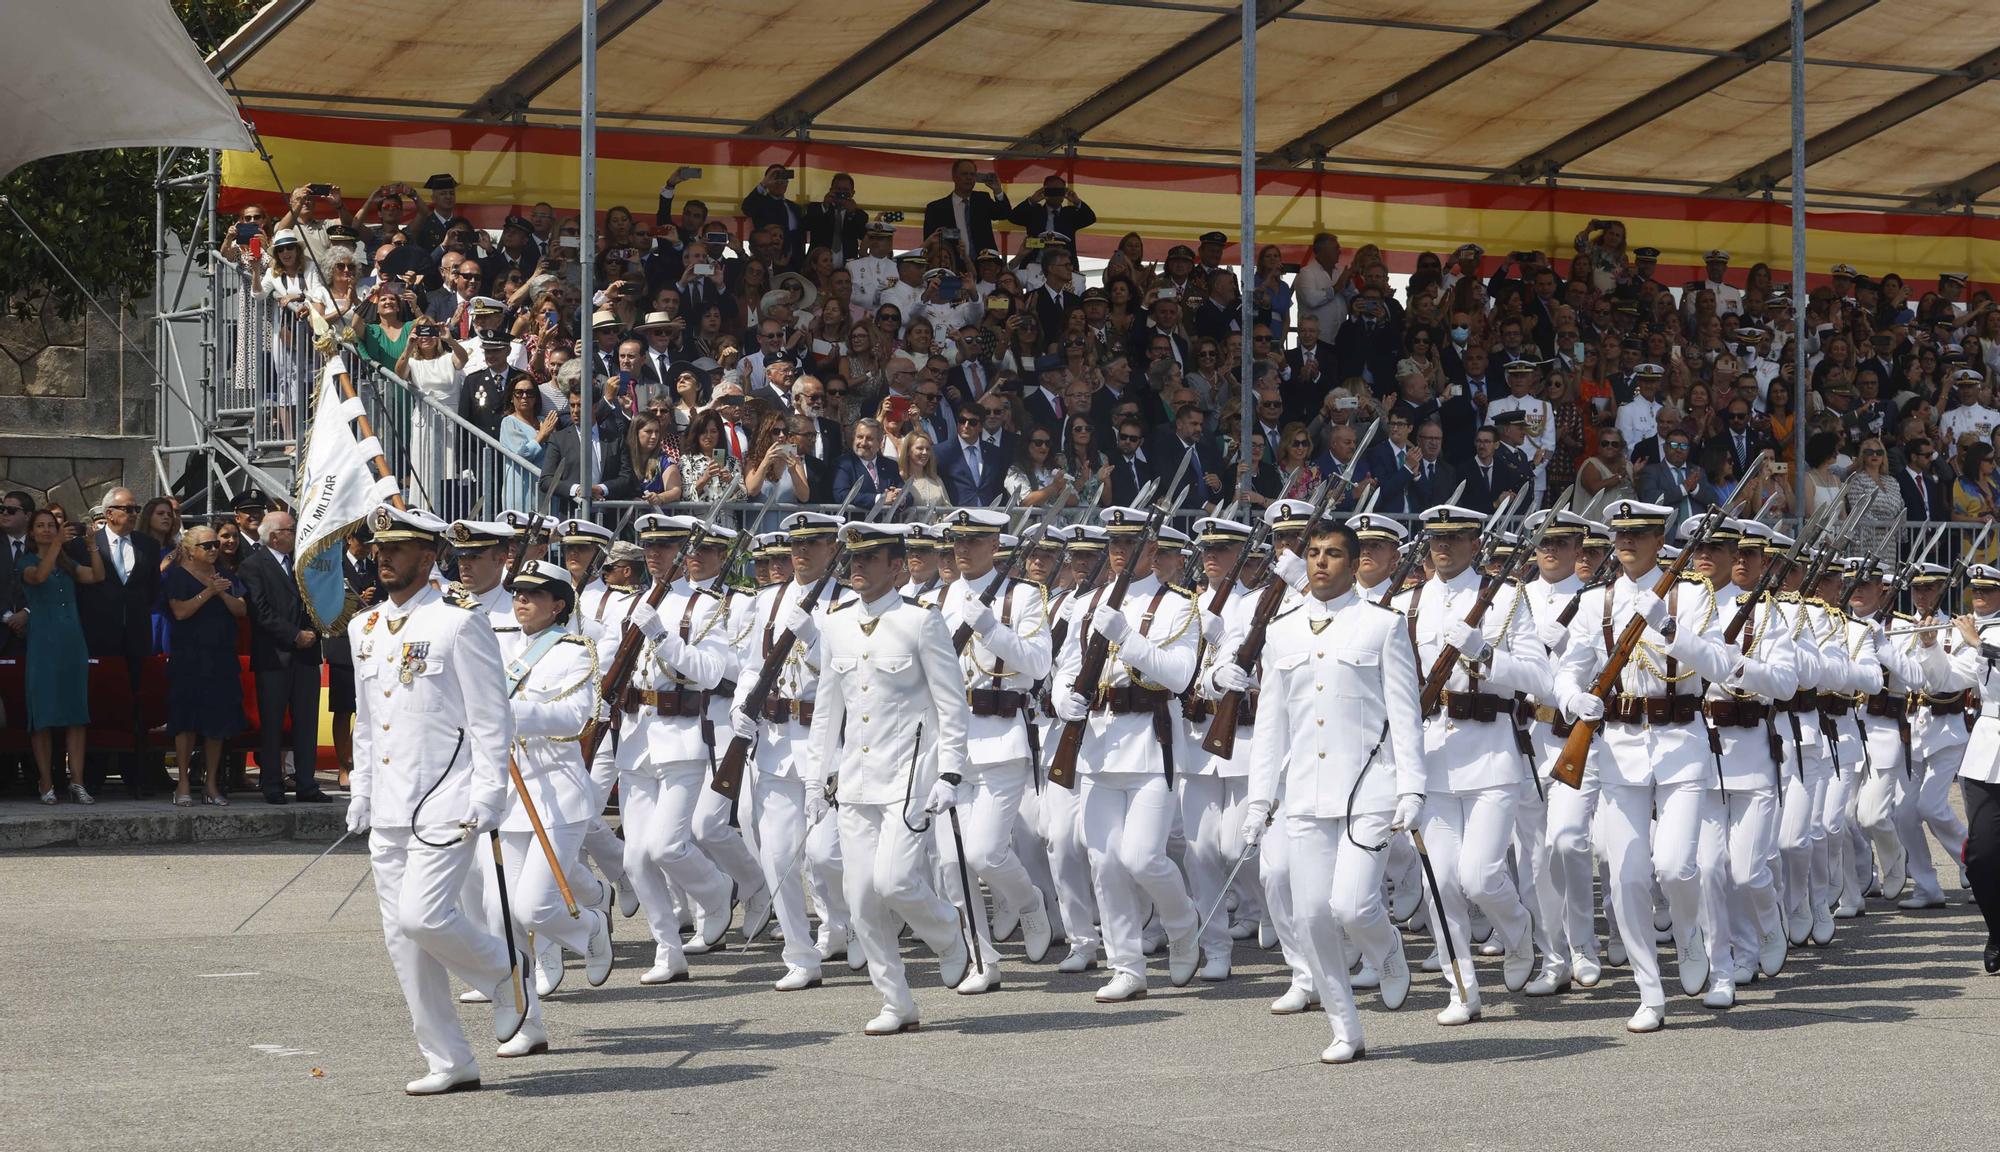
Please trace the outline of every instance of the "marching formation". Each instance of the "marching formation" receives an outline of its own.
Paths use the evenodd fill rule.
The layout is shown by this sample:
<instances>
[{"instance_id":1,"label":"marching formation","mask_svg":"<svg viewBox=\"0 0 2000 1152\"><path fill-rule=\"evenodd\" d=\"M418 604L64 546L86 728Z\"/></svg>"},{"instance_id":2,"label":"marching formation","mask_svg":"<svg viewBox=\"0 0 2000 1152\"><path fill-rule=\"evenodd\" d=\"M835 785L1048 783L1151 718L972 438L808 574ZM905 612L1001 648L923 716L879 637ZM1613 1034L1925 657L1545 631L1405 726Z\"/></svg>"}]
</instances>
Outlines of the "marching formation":
<instances>
[{"instance_id":1,"label":"marching formation","mask_svg":"<svg viewBox=\"0 0 2000 1152\"><path fill-rule=\"evenodd\" d=\"M1003 988L1001 941L1020 934L1027 963L1101 974L1098 1004L1144 999L1162 951L1170 984L1228 980L1239 944L1279 948L1292 977L1270 1013L1326 1012L1334 1065L1367 1053L1358 992L1398 1010L1420 971L1442 974L1445 1027L1480 1020L1483 980L1531 997L1556 997L1627 966L1638 998L1629 1031L1662 1029L1673 994L1726 1010L1744 985L1780 976L1791 948L1828 945L1871 896L1911 910L1945 903L1927 836L1958 859L1989 923L1985 971L2000 969L2000 663L2000 569L1957 561L1841 556L1851 524L1812 521L1788 538L1748 509L1722 508L1671 527L1668 507L1617 499L1588 519L1563 500L1526 518L1438 504L1410 525L1366 510L1335 519L1343 479L1246 523L1221 514L1174 526L1178 479L1063 525L1048 510L968 508L910 524L887 502L864 518L767 506L732 530L717 515L640 515L629 543L591 522L515 513L474 523L384 504L369 517L387 600L350 621L359 691L350 832L368 831L385 937L428 1068L411 1095L476 1088L481 1074L454 1002L491 1002L499 1057L546 1051L542 1012L575 954L591 987L611 979L613 922L640 915L655 947L645 986L700 979L689 958L776 932L775 991L808 994L840 963L867 973L883 1004L867 1035L917 1030L930 975L960 996ZM913 979L900 936L906 927L926 958ZM1942 613L1964 581L1972 614ZM1962 778L1970 831L1949 799ZM603 817L615 787L618 831Z\"/></svg>"}]
</instances>

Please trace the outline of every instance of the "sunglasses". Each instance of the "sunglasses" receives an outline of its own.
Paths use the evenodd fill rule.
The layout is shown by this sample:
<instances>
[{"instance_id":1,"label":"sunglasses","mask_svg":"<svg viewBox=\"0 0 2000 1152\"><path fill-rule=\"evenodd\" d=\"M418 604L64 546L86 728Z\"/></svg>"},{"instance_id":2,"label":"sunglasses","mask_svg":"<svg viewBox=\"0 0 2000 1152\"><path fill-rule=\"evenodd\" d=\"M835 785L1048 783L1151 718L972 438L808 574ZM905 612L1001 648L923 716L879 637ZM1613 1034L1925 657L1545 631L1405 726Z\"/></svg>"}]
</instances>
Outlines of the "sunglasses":
<instances>
[{"instance_id":1,"label":"sunglasses","mask_svg":"<svg viewBox=\"0 0 2000 1152\"><path fill-rule=\"evenodd\" d=\"M135 514L141 510L141 506L136 504L119 504L117 505L108 505L106 510L109 511L113 510Z\"/></svg>"},{"instance_id":2,"label":"sunglasses","mask_svg":"<svg viewBox=\"0 0 2000 1152\"><path fill-rule=\"evenodd\" d=\"M1119 442L1139 443L1141 439L1140 436L1121 433L1116 437Z\"/></svg>"},{"instance_id":3,"label":"sunglasses","mask_svg":"<svg viewBox=\"0 0 2000 1152\"><path fill-rule=\"evenodd\" d=\"M1256 404L1260 408L1281 408L1284 403L1280 400L1273 401L1267 400L1261 400Z\"/></svg>"},{"instance_id":4,"label":"sunglasses","mask_svg":"<svg viewBox=\"0 0 2000 1152\"><path fill-rule=\"evenodd\" d=\"M931 391L920 391L915 394L918 398L930 400L936 400L941 398L941 392Z\"/></svg>"},{"instance_id":5,"label":"sunglasses","mask_svg":"<svg viewBox=\"0 0 2000 1152\"><path fill-rule=\"evenodd\" d=\"M1040 447L1051 447L1052 441L1045 437L1037 437L1031 439L1029 442L1031 446Z\"/></svg>"},{"instance_id":6,"label":"sunglasses","mask_svg":"<svg viewBox=\"0 0 2000 1152\"><path fill-rule=\"evenodd\" d=\"M1305 439L1296 439L1290 442L1290 446L1302 448L1310 447L1310 441Z\"/></svg>"},{"instance_id":7,"label":"sunglasses","mask_svg":"<svg viewBox=\"0 0 2000 1152\"><path fill-rule=\"evenodd\" d=\"M513 392L512 396L516 398L531 398L537 395L538 390L530 388L531 389L520 389Z\"/></svg>"},{"instance_id":8,"label":"sunglasses","mask_svg":"<svg viewBox=\"0 0 2000 1152\"><path fill-rule=\"evenodd\" d=\"M1621 441L1611 441L1607 440L1601 442L1600 447L1602 449L1622 450L1625 446Z\"/></svg>"},{"instance_id":9,"label":"sunglasses","mask_svg":"<svg viewBox=\"0 0 2000 1152\"><path fill-rule=\"evenodd\" d=\"M893 323L897 322L899 318L892 314L877 315L877 320L878 324L883 323Z\"/></svg>"},{"instance_id":10,"label":"sunglasses","mask_svg":"<svg viewBox=\"0 0 2000 1152\"><path fill-rule=\"evenodd\" d=\"M214 541L197 542L194 547L204 551L218 551L220 546L218 542Z\"/></svg>"},{"instance_id":11,"label":"sunglasses","mask_svg":"<svg viewBox=\"0 0 2000 1152\"><path fill-rule=\"evenodd\" d=\"M984 418L982 416L969 413L960 417L957 423L961 426L981 424Z\"/></svg>"}]
</instances>

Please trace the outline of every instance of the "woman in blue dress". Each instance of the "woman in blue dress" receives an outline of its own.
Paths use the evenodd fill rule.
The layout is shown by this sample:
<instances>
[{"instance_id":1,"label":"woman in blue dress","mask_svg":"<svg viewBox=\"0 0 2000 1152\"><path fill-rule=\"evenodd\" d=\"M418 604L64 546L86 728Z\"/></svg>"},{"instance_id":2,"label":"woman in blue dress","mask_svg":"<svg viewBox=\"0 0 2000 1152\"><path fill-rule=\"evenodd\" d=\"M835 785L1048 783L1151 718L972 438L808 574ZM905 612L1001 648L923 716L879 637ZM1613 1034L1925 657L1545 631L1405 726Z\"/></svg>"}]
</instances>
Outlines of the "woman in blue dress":
<instances>
[{"instance_id":1,"label":"woman in blue dress","mask_svg":"<svg viewBox=\"0 0 2000 1152\"><path fill-rule=\"evenodd\" d=\"M192 755L197 737L203 742L206 804L226 806L221 767L223 742L243 731L246 725L236 644L238 620L245 615L244 588L234 576L216 568L219 546L214 529L200 525L185 532L178 561L163 575L159 602L170 620L168 656L168 729L175 742L178 777L173 803L177 806L191 806Z\"/></svg>"},{"instance_id":2,"label":"woman in blue dress","mask_svg":"<svg viewBox=\"0 0 2000 1152\"><path fill-rule=\"evenodd\" d=\"M65 748L72 800L86 805L95 802L83 784L85 745L89 720L87 655L78 609L76 585L104 580L105 566L94 531L81 533L89 560L88 567L79 564L64 551L62 525L54 513L45 508L32 517L29 536L34 557L22 574L29 620L26 667L27 707L32 750L38 770L41 803L57 803L52 780L52 730L66 728Z\"/></svg>"}]
</instances>

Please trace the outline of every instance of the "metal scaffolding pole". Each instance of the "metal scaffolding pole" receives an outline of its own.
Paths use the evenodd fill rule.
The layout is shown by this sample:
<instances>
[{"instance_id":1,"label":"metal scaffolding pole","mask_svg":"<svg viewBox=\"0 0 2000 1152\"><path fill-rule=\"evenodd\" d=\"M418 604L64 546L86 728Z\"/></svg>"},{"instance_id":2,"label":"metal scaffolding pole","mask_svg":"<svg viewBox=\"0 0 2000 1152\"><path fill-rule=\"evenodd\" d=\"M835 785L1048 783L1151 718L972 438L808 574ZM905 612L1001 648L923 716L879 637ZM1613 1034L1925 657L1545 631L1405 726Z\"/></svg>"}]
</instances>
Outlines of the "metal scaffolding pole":
<instances>
[{"instance_id":1,"label":"metal scaffolding pole","mask_svg":"<svg viewBox=\"0 0 2000 1152\"><path fill-rule=\"evenodd\" d=\"M1795 313L1791 352L1795 369L1793 392L1795 447L1793 465L1796 516L1806 517L1805 443L1807 438L1806 403L1807 384L1805 335L1807 326L1805 170L1805 45L1804 0L1791 0L1791 177L1792 291Z\"/></svg>"},{"instance_id":2,"label":"metal scaffolding pole","mask_svg":"<svg viewBox=\"0 0 2000 1152\"><path fill-rule=\"evenodd\" d=\"M1251 437L1254 433L1255 381L1252 332L1254 323L1256 202L1256 67L1257 7L1253 0L1241 0L1241 47L1242 67L1241 90L1241 146L1239 174L1240 228L1239 234L1241 351L1239 365L1240 438L1238 442L1238 493L1250 492L1255 476L1251 461Z\"/></svg>"},{"instance_id":3,"label":"metal scaffolding pole","mask_svg":"<svg viewBox=\"0 0 2000 1152\"><path fill-rule=\"evenodd\" d=\"M584 425L578 429L581 450L578 479L581 490L577 515L587 518L590 514L592 483L596 465L590 428L595 426L595 393L593 382L596 348L591 322L595 287L593 283L596 232L594 198L596 155L596 116L597 0L582 0L580 63L580 114L579 278L581 302L581 342L585 351L581 357L580 408Z\"/></svg>"}]
</instances>

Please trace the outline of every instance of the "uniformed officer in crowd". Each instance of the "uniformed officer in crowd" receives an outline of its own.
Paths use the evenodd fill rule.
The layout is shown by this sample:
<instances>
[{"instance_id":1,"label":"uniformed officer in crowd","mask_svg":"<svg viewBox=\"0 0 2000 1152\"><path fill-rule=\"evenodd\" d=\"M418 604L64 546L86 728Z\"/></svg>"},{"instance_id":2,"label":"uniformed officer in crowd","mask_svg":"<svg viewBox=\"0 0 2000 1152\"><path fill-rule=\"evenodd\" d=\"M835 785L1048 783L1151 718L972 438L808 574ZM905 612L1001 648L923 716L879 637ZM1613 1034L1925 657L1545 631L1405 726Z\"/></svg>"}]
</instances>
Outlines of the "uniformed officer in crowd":
<instances>
[{"instance_id":1,"label":"uniformed officer in crowd","mask_svg":"<svg viewBox=\"0 0 2000 1152\"><path fill-rule=\"evenodd\" d=\"M1057 970L1071 975L1099 967L1101 950L1096 897L1088 851L1083 838L1079 791L1048 785L1037 794L1040 836L1046 845L1057 911L1068 949ZM1070 610L1079 597L1087 597L1106 580L1108 535L1100 525L1080 523L1053 532L1067 549L1067 586L1053 593L1047 612L1051 622L1052 660L1066 650L1069 634L1075 625ZM1052 753L1062 725L1055 715L1053 699L1056 683L1053 667L1037 686L1037 722L1040 727L1039 743L1045 757Z\"/></svg>"}]
</instances>

